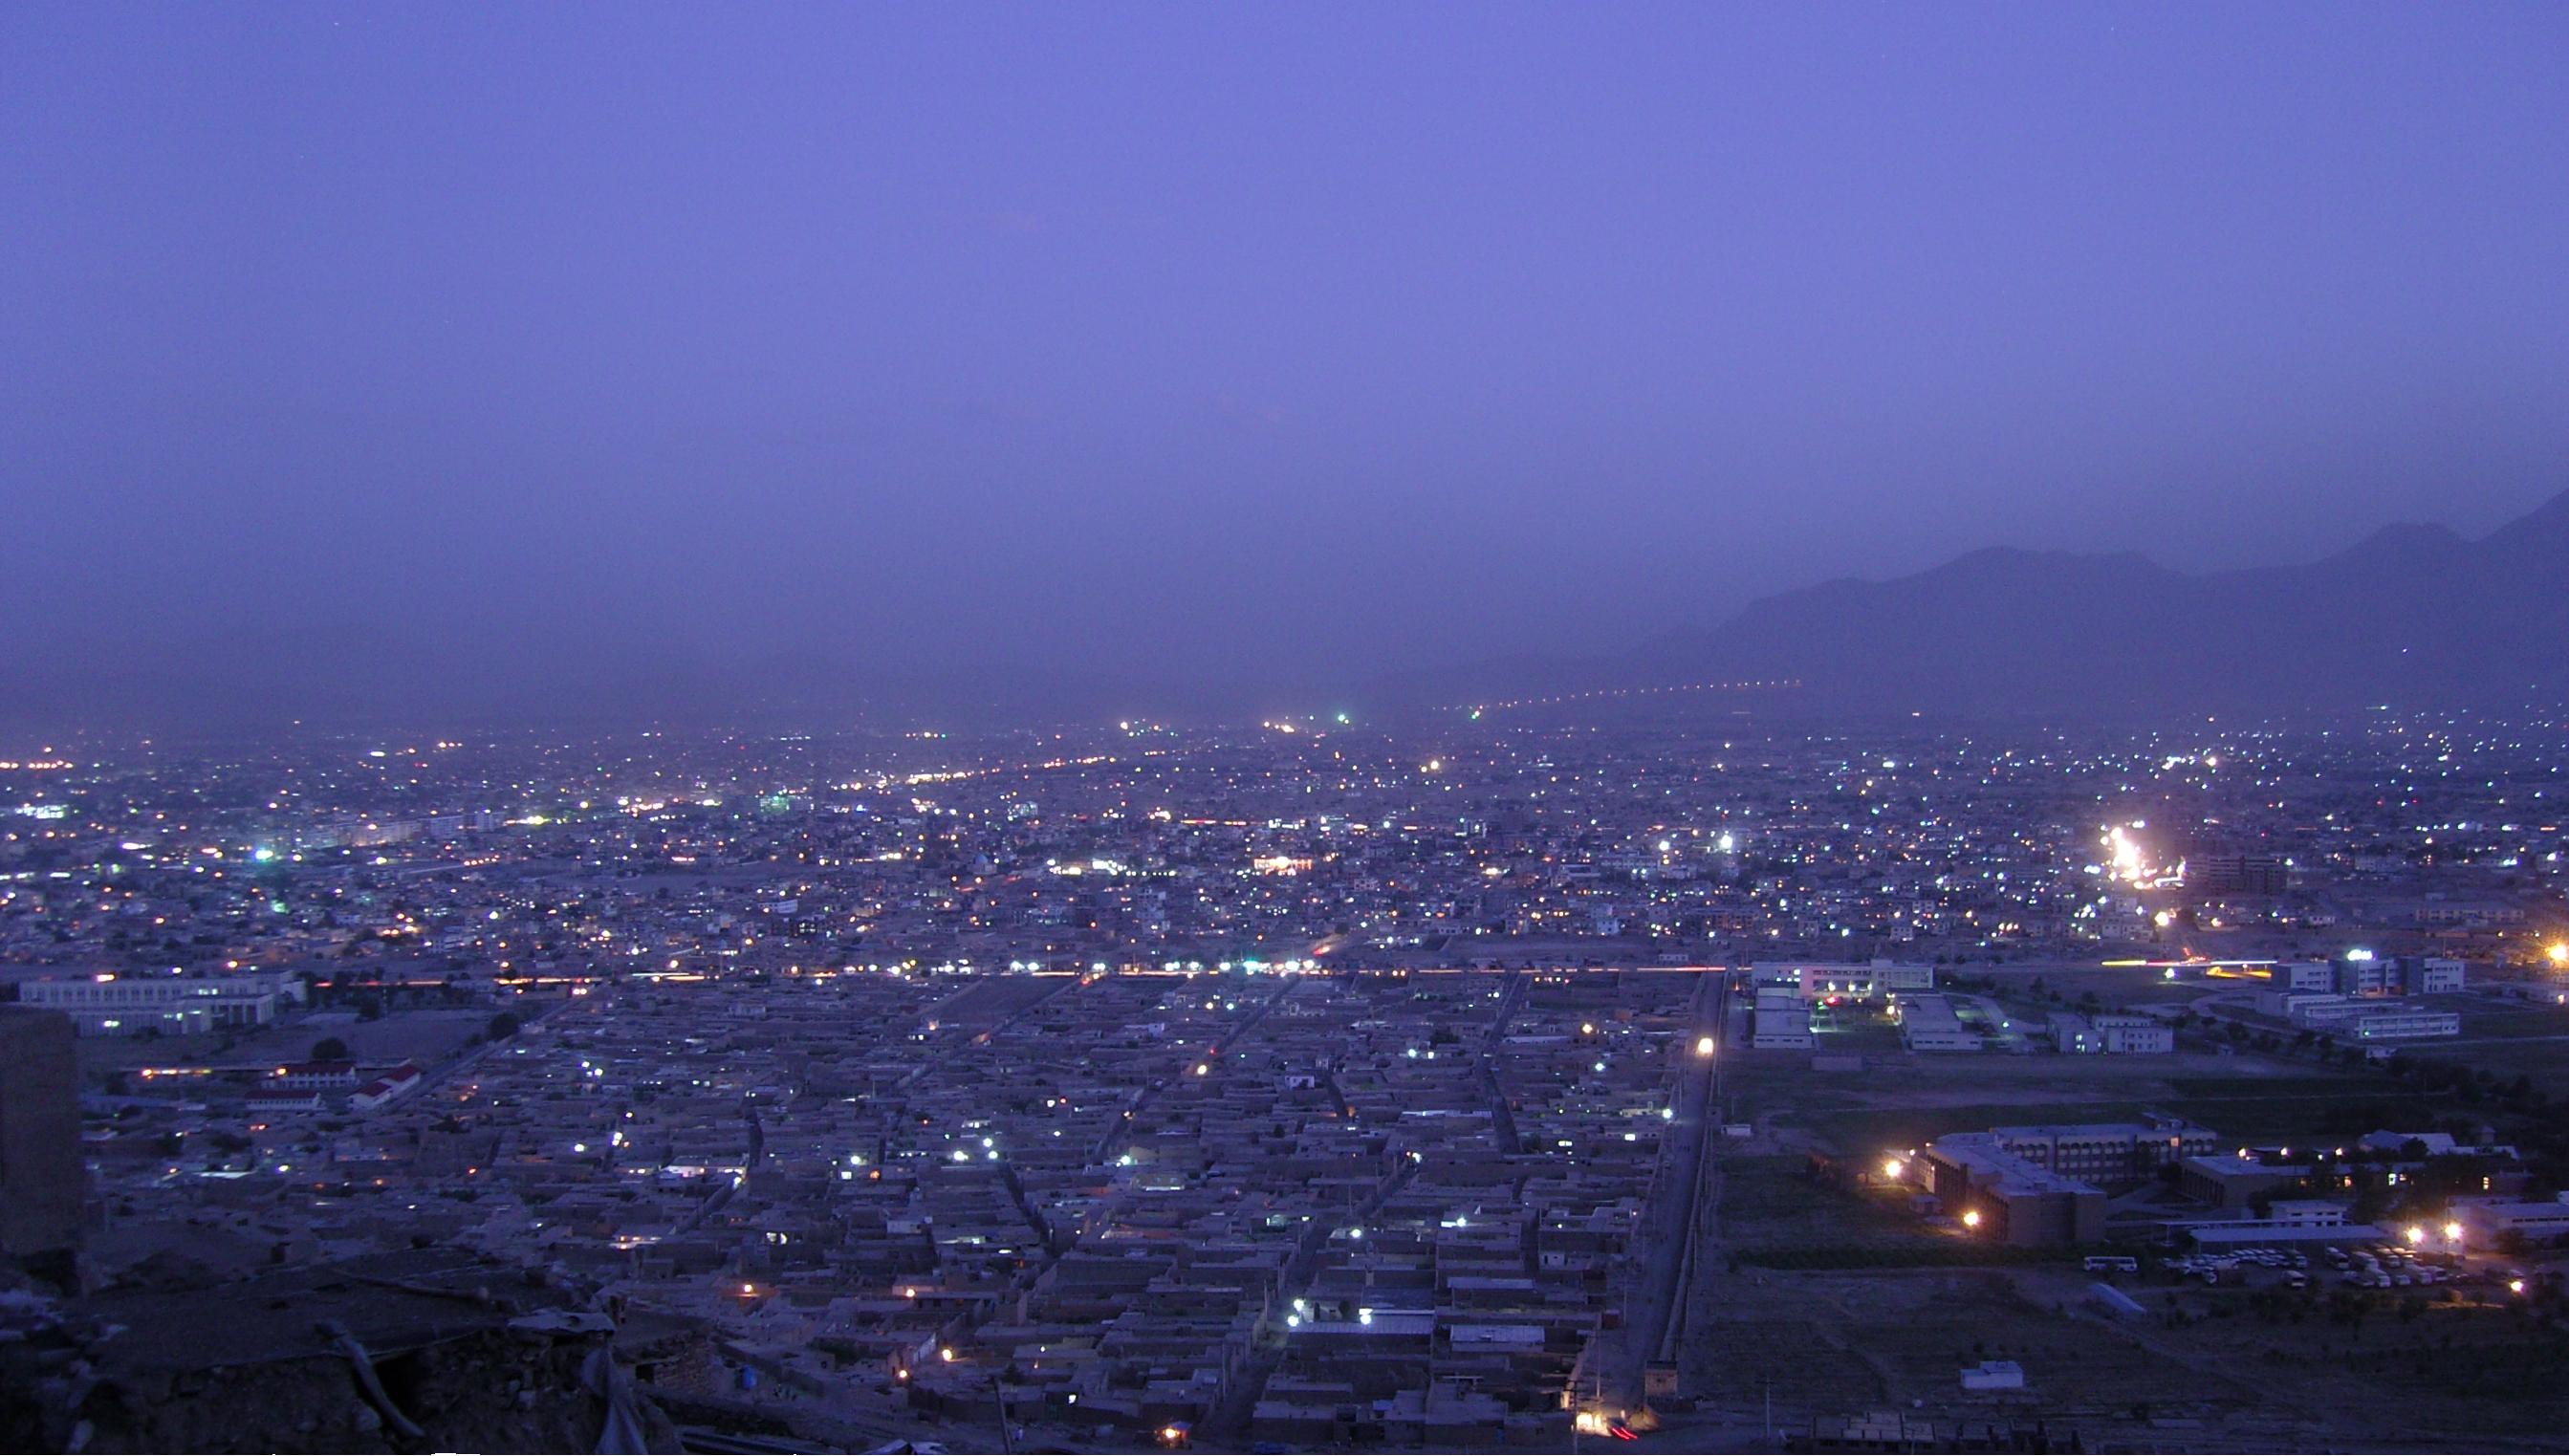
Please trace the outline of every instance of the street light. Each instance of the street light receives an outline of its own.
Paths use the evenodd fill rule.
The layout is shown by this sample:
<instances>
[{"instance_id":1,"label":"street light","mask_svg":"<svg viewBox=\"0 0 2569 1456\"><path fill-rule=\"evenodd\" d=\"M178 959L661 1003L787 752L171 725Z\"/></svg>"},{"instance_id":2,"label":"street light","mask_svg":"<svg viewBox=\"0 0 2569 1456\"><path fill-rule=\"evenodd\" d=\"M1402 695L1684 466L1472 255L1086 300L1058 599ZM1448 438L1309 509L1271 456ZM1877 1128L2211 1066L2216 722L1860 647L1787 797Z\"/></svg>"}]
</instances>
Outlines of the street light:
<instances>
[{"instance_id":1,"label":"street light","mask_svg":"<svg viewBox=\"0 0 2569 1456\"><path fill-rule=\"evenodd\" d=\"M1978 1230L1982 1222L1982 1216L1979 1210L1975 1209L1964 1212L1962 1216L1962 1223L1968 1229Z\"/></svg>"},{"instance_id":2,"label":"street light","mask_svg":"<svg viewBox=\"0 0 2569 1456\"><path fill-rule=\"evenodd\" d=\"M1709 1057L1713 1055L1715 1050L1715 1039L1709 1035L1699 1036L1695 1046L1695 1052L1700 1057Z\"/></svg>"}]
</instances>

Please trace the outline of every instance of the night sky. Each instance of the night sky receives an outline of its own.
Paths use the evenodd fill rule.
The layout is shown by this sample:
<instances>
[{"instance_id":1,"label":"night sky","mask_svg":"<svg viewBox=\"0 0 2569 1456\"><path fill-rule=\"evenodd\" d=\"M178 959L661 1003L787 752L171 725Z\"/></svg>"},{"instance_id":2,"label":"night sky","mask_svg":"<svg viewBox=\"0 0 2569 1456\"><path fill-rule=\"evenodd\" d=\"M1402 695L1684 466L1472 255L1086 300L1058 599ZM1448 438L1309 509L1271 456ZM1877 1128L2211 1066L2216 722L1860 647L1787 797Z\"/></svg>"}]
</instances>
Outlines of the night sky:
<instances>
[{"instance_id":1,"label":"night sky","mask_svg":"<svg viewBox=\"0 0 2569 1456\"><path fill-rule=\"evenodd\" d=\"M0 669L171 650L216 668L422 642L521 674L578 656L812 653L864 667L966 671L1034 662L1191 683L1309 678L1624 645L1825 576L1900 573L1984 544L2140 550L2181 567L2314 559L2397 519L2482 531L2569 486L2569 7L2529 6L1214 5L1210 6L13 5L0 9Z\"/></svg>"}]
</instances>

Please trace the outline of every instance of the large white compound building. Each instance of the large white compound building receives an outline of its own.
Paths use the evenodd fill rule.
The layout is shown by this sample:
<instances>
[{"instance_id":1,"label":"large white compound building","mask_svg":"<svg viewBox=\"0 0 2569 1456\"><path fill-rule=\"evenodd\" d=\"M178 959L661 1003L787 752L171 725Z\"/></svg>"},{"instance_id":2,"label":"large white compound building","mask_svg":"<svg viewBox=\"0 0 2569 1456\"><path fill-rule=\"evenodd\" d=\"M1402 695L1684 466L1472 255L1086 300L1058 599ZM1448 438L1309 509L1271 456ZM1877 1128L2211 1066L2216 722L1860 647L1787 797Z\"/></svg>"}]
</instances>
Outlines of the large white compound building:
<instances>
[{"instance_id":1,"label":"large white compound building","mask_svg":"<svg viewBox=\"0 0 2569 1456\"><path fill-rule=\"evenodd\" d=\"M18 985L20 1003L63 1011L72 1018L80 1035L134 1035L153 1030L166 1034L195 1034L220 1028L265 1025L274 1019L281 1004L305 1002L309 991L300 978L288 972L266 971L193 976L101 973L79 978L29 980Z\"/></svg>"}]
</instances>

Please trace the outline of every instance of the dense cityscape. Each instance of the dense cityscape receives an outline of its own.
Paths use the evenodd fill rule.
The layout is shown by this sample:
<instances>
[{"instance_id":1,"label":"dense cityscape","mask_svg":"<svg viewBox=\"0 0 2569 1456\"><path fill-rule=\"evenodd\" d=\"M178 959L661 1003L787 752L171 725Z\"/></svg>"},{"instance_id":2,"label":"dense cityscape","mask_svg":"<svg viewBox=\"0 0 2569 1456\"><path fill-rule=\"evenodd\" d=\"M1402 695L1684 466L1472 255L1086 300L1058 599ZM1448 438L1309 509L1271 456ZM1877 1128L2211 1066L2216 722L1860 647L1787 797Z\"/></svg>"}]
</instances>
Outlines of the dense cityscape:
<instances>
[{"instance_id":1,"label":"dense cityscape","mask_svg":"<svg viewBox=\"0 0 2569 1456\"><path fill-rule=\"evenodd\" d=\"M2553 0L2043 4L713 0L7 0L0 12L0 1450L83 1456L1546 1453L2569 1453L2569 6Z\"/></svg>"},{"instance_id":2,"label":"dense cityscape","mask_svg":"<svg viewBox=\"0 0 2569 1456\"><path fill-rule=\"evenodd\" d=\"M1563 1448L1582 1440L1811 1449L2119 1449L2318 1438L2467 1445L2531 1435L2561 1414L2537 1372L2559 1356L2569 1140L2555 1047L2569 1034L2568 770L2557 720L2405 715L2152 731L1804 726L1748 713L1620 715L1574 704L1466 711L1386 730L1331 712L1226 730L1150 725L993 737L669 733L31 743L8 762L0 863L9 1251L52 1295L8 1306L23 1444L111 1451L207 1446L227 1420L281 1449L590 1446L601 1408L663 1449Z\"/></svg>"}]
</instances>

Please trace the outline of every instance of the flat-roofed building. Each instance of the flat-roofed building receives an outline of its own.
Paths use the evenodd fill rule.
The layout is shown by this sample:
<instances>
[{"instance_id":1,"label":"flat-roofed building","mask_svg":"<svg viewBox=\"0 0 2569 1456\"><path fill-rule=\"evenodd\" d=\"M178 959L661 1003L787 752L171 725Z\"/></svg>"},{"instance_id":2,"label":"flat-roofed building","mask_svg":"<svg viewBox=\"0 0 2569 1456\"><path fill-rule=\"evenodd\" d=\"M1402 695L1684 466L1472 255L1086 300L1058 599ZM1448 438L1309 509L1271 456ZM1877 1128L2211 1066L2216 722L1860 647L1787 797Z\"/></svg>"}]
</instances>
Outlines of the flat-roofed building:
<instances>
[{"instance_id":1,"label":"flat-roofed building","mask_svg":"<svg viewBox=\"0 0 2569 1456\"><path fill-rule=\"evenodd\" d=\"M151 1030L182 1035L221 1027L261 1026L273 1020L281 1004L303 1001L306 990L300 978L286 972L258 972L201 976L101 973L83 978L26 980L19 986L20 1003L64 1011L83 1035L131 1035Z\"/></svg>"},{"instance_id":2,"label":"flat-roofed building","mask_svg":"<svg viewBox=\"0 0 2569 1456\"><path fill-rule=\"evenodd\" d=\"M2265 1164L2232 1153L2190 1156L2180 1163L2180 1193L2215 1208L2246 1207L2261 1195L2298 1187L2313 1171L2307 1166Z\"/></svg>"},{"instance_id":3,"label":"flat-roofed building","mask_svg":"<svg viewBox=\"0 0 2569 1456\"><path fill-rule=\"evenodd\" d=\"M2452 957L2430 957L2419 958L2409 988L2413 994L2441 994L2458 993L2465 988L2467 977L2465 963Z\"/></svg>"},{"instance_id":4,"label":"flat-roofed building","mask_svg":"<svg viewBox=\"0 0 2569 1456\"><path fill-rule=\"evenodd\" d=\"M2174 1049L2174 1031L2169 1025L2148 1016L2114 1014L2090 1016L2067 1012L2053 1012L2047 1017L2056 1048L2063 1053L2144 1054L2171 1053Z\"/></svg>"},{"instance_id":5,"label":"flat-roofed building","mask_svg":"<svg viewBox=\"0 0 2569 1456\"><path fill-rule=\"evenodd\" d=\"M2458 1012L2340 999L2336 1001L2298 1006L2290 1013L2297 1024L2354 1040L2376 1042L2455 1036L2461 1031Z\"/></svg>"},{"instance_id":6,"label":"flat-roofed building","mask_svg":"<svg viewBox=\"0 0 2569 1456\"><path fill-rule=\"evenodd\" d=\"M1806 1001L1873 1000L1904 992L1924 992L1935 988L1935 966L1878 959L1868 962L1816 962L1794 961L1758 962L1751 965L1752 983L1759 988L1790 989Z\"/></svg>"},{"instance_id":7,"label":"flat-roofed building","mask_svg":"<svg viewBox=\"0 0 2569 1456\"><path fill-rule=\"evenodd\" d=\"M1914 1051L1979 1051L1985 1048L1985 1037L1964 1026L1950 999L1941 993L1903 994L1894 1001L1895 1014L1900 1022L1904 1047Z\"/></svg>"},{"instance_id":8,"label":"flat-roofed building","mask_svg":"<svg viewBox=\"0 0 2569 1456\"><path fill-rule=\"evenodd\" d=\"M1936 1140L1922 1151L1929 1186L1943 1212L1961 1220L1979 1236L2012 1245L2029 1247L2097 1242L2102 1236L2105 1196L2101 1189L2082 1180L2053 1172L2010 1151L2002 1139L1991 1133L1967 1133Z\"/></svg>"},{"instance_id":9,"label":"flat-roofed building","mask_svg":"<svg viewBox=\"0 0 2569 1456\"><path fill-rule=\"evenodd\" d=\"M2447 1217L2461 1227L2464 1247L2490 1250L2512 1235L2538 1245L2569 1235L2569 1194L2547 1201L2528 1201L2468 1198L2455 1200Z\"/></svg>"},{"instance_id":10,"label":"flat-roofed building","mask_svg":"<svg viewBox=\"0 0 2569 1456\"><path fill-rule=\"evenodd\" d=\"M1751 1049L1768 1050L1810 1049L1815 1045L1810 1004L1793 992L1778 987L1758 990L1752 1010Z\"/></svg>"},{"instance_id":11,"label":"flat-roofed building","mask_svg":"<svg viewBox=\"0 0 2569 1456\"><path fill-rule=\"evenodd\" d=\"M2214 1152L2218 1139L2211 1130L2175 1119L2161 1118L2148 1123L2002 1126L1989 1130L2011 1153L2048 1171L2107 1184L2135 1182L2154 1176L2161 1166Z\"/></svg>"}]
</instances>

